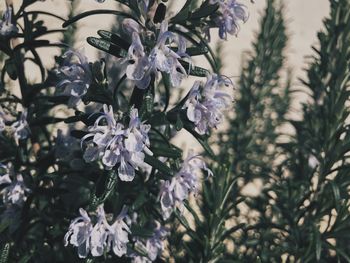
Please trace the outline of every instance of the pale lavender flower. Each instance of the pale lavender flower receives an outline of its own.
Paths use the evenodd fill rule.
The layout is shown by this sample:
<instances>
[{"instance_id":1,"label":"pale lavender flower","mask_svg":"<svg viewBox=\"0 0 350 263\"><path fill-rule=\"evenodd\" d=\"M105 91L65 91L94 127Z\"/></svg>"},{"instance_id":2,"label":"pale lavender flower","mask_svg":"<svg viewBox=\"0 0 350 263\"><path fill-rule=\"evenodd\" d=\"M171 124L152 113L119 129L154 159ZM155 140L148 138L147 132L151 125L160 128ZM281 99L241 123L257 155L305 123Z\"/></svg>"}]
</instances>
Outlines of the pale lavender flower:
<instances>
[{"instance_id":1,"label":"pale lavender flower","mask_svg":"<svg viewBox=\"0 0 350 263\"><path fill-rule=\"evenodd\" d=\"M96 216L91 218L85 210L81 208L79 211L81 216L73 220L70 225L69 229L64 238L64 245L66 246L70 244L78 248L78 254L80 258L86 258L90 251L92 256L97 257L101 256L105 252L109 252L111 248L116 255L120 257L126 254L128 241L129 243L128 235L130 232L129 226L123 221L127 218L127 211L124 207L120 214L112 225L109 226L102 203L97 209Z\"/></svg>"},{"instance_id":2,"label":"pale lavender flower","mask_svg":"<svg viewBox=\"0 0 350 263\"><path fill-rule=\"evenodd\" d=\"M128 55L127 59L133 63L129 63L126 69L126 75L129 80L134 80L137 87L141 89L145 89L149 86L151 79L150 72L150 63L148 57L145 53L144 48L139 35L137 32L132 32L132 43L128 51Z\"/></svg>"},{"instance_id":3,"label":"pale lavender flower","mask_svg":"<svg viewBox=\"0 0 350 263\"><path fill-rule=\"evenodd\" d=\"M5 209L0 214L0 222L3 223L7 222L11 222L9 229L11 233L17 229L20 224L20 219L21 208L27 199L27 194L31 191L25 186L22 175L18 174L17 176L15 173L12 164L8 163L7 165L0 164L0 185L2 189L0 192L0 195L2 195L3 203Z\"/></svg>"},{"instance_id":4,"label":"pale lavender flower","mask_svg":"<svg viewBox=\"0 0 350 263\"><path fill-rule=\"evenodd\" d=\"M5 186L1 191L0 193L3 197L3 203L7 206L11 206L15 205L19 207L21 207L26 200L27 198L27 193L31 192L30 191L25 185L21 174L15 174L13 167L11 163L10 162L7 166L1 165L0 168L2 168L5 172L0 177L0 185L5 185Z\"/></svg>"},{"instance_id":5,"label":"pale lavender flower","mask_svg":"<svg viewBox=\"0 0 350 263\"><path fill-rule=\"evenodd\" d=\"M156 260L157 256L161 254L164 249L164 241L166 237L169 233L167 229L161 226L159 222L156 222L156 227L154 231L154 235L146 241L146 248L148 252L148 255L149 259L153 261Z\"/></svg>"},{"instance_id":6,"label":"pale lavender flower","mask_svg":"<svg viewBox=\"0 0 350 263\"><path fill-rule=\"evenodd\" d=\"M160 192L159 197L164 220L168 219L177 206L182 211L184 200L188 199L189 194L192 193L197 194L199 187L199 180L202 170L206 171L208 176L212 175L211 171L206 165L199 155L195 155L191 150L188 156L184 161L180 170L170 181L163 182Z\"/></svg>"},{"instance_id":7,"label":"pale lavender flower","mask_svg":"<svg viewBox=\"0 0 350 263\"><path fill-rule=\"evenodd\" d=\"M92 223L90 218L86 211L80 207L79 212L81 216L77 218L72 221L69 227L69 229L64 238L64 245L66 246L69 244L74 245L72 246L78 247L78 252L79 258L86 258L91 248L91 233L93 229Z\"/></svg>"},{"instance_id":8,"label":"pale lavender flower","mask_svg":"<svg viewBox=\"0 0 350 263\"><path fill-rule=\"evenodd\" d=\"M122 23L122 27L124 31L130 35L132 35L135 31L135 33L140 34L142 30L142 29L139 23L137 23L134 19L126 18L125 18Z\"/></svg>"},{"instance_id":9,"label":"pale lavender flower","mask_svg":"<svg viewBox=\"0 0 350 263\"><path fill-rule=\"evenodd\" d=\"M127 252L127 245L129 241L128 235L130 231L129 227L125 221L128 217L127 216L127 209L124 207L114 223L110 226L108 226L108 231L109 229L107 240L107 246L108 251L111 247L114 253L114 254L120 257L126 254Z\"/></svg>"},{"instance_id":10,"label":"pale lavender flower","mask_svg":"<svg viewBox=\"0 0 350 263\"><path fill-rule=\"evenodd\" d=\"M30 133L30 129L27 120L27 116L28 114L26 108L21 114L19 120L15 122L11 125L11 129L12 129L14 134L14 138L17 140L22 140L28 138L28 137Z\"/></svg>"},{"instance_id":11,"label":"pale lavender flower","mask_svg":"<svg viewBox=\"0 0 350 263\"><path fill-rule=\"evenodd\" d=\"M118 175L122 181L132 181L135 176L135 169L143 168L145 153L152 156L152 153L149 149L150 142L148 137L148 133L150 129L150 125L142 124L138 116L138 109L132 109L130 113L130 122L126 129L123 124L116 121L113 114L113 110L112 106L108 107L104 104L104 113L99 117L97 119L94 126L89 127L89 134L88 134L82 138L82 143L88 140L91 140L85 151L84 156L85 161L90 162L100 159L107 169L111 169L118 164ZM101 125L102 120L106 121L106 125Z\"/></svg>"},{"instance_id":12,"label":"pale lavender flower","mask_svg":"<svg viewBox=\"0 0 350 263\"><path fill-rule=\"evenodd\" d=\"M176 199L174 193L174 188L170 181L163 181L162 184L160 191L160 201L162 213L165 220L169 218L171 215L176 206Z\"/></svg>"},{"instance_id":13,"label":"pale lavender flower","mask_svg":"<svg viewBox=\"0 0 350 263\"><path fill-rule=\"evenodd\" d=\"M7 7L3 15L2 21L0 21L0 35L5 36L11 35L18 32L18 28L12 22L12 6L7 6Z\"/></svg>"},{"instance_id":14,"label":"pale lavender flower","mask_svg":"<svg viewBox=\"0 0 350 263\"><path fill-rule=\"evenodd\" d=\"M132 43L128 51L128 55L124 61L129 63L126 67L126 75L128 79L135 81L136 86L141 89L145 89L149 86L151 79L151 75L153 74L157 77L161 71L162 72L169 74L171 84L175 87L179 86L183 78L188 75L186 71L179 61L182 58L190 58L186 53L186 43L183 38L172 32L168 31L168 24L165 20L161 23L160 30L155 46L152 49L149 54L147 54L141 40L142 35L139 29L138 25L131 24L130 18L125 23L129 26L124 26L130 34L132 32ZM178 48L177 52L173 51L170 47L171 44L175 44Z\"/></svg>"},{"instance_id":15,"label":"pale lavender flower","mask_svg":"<svg viewBox=\"0 0 350 263\"><path fill-rule=\"evenodd\" d=\"M11 182L11 184L3 189L0 193L3 195L3 201L6 205L6 203L10 203L14 205L18 205L21 206L27 198L26 193L30 191L25 185L23 179L22 175L18 174L15 181Z\"/></svg>"},{"instance_id":16,"label":"pale lavender flower","mask_svg":"<svg viewBox=\"0 0 350 263\"><path fill-rule=\"evenodd\" d=\"M56 74L60 80L56 85L59 94L69 96L70 98L68 102L68 107L76 107L81 101L81 99L87 92L92 80L92 75L89 63L86 56L79 52L70 50L63 55L64 61L63 65L59 68L55 70Z\"/></svg>"},{"instance_id":17,"label":"pale lavender flower","mask_svg":"<svg viewBox=\"0 0 350 263\"><path fill-rule=\"evenodd\" d=\"M168 73L170 77L170 81L172 86L176 87L180 85L183 78L187 75L186 71L179 61L183 57L188 57L186 53L186 44L183 38L172 32L168 31L168 24L165 20L161 23L160 32L158 37L156 46L153 48L150 54L150 60L152 71L156 72L158 71ZM178 47L177 53L170 48L168 43L175 43Z\"/></svg>"},{"instance_id":18,"label":"pale lavender flower","mask_svg":"<svg viewBox=\"0 0 350 263\"><path fill-rule=\"evenodd\" d=\"M211 74L213 75L208 75L206 83L196 81L191 89L187 100L183 108L187 109L187 118L195 124L195 129L198 133L202 135L208 133L210 128L216 128L218 124L222 123L223 115L223 110L229 106L232 100L232 98L229 94L224 91L221 91L220 88L231 85L231 81L215 74Z\"/></svg>"},{"instance_id":19,"label":"pale lavender flower","mask_svg":"<svg viewBox=\"0 0 350 263\"><path fill-rule=\"evenodd\" d=\"M9 227L10 233L12 233L17 229L20 224L20 217L21 209L24 203L27 199L27 193L31 192L24 184L22 175L16 175L14 171L11 163L6 165L0 164L0 187L3 189L0 191L0 195L2 195L3 205L4 206L0 207L5 209L0 212L0 224L12 222Z\"/></svg>"},{"instance_id":20,"label":"pale lavender flower","mask_svg":"<svg viewBox=\"0 0 350 263\"><path fill-rule=\"evenodd\" d=\"M211 4L219 3L219 9L220 15L218 19L217 17L216 23L219 28L219 37L222 39L227 39L227 34L237 35L240 29L240 24L241 22L245 23L248 19L249 16L246 5L240 3L236 0L211 0Z\"/></svg>"},{"instance_id":21,"label":"pale lavender flower","mask_svg":"<svg viewBox=\"0 0 350 263\"><path fill-rule=\"evenodd\" d=\"M164 227L157 221L155 221L155 223L156 227L155 227L153 235L149 238L144 240L138 238L135 244L135 245L139 250L144 251L147 255L147 257L134 253L131 255L132 259L132 263L149 263L155 261L158 256L161 255L162 251L164 251L164 242L166 238L169 234L169 230Z\"/></svg>"},{"instance_id":22,"label":"pale lavender flower","mask_svg":"<svg viewBox=\"0 0 350 263\"><path fill-rule=\"evenodd\" d=\"M104 205L100 205L97 209L97 222L93 228L91 232L91 255L97 257L103 255L104 252L107 245L108 229L109 225L108 224L103 206Z\"/></svg>"}]
</instances>

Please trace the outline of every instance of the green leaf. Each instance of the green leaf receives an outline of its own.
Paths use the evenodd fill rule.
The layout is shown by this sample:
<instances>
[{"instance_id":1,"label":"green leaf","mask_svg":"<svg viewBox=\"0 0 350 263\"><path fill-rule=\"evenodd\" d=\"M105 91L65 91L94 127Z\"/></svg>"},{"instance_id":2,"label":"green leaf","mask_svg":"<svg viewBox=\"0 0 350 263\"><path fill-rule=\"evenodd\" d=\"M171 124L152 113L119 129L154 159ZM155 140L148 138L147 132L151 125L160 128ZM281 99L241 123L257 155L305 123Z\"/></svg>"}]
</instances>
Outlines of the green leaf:
<instances>
[{"instance_id":1,"label":"green leaf","mask_svg":"<svg viewBox=\"0 0 350 263\"><path fill-rule=\"evenodd\" d=\"M135 225L132 225L131 229L130 229L133 236L145 238L151 238L154 234L153 230L147 229L146 228Z\"/></svg>"},{"instance_id":2,"label":"green leaf","mask_svg":"<svg viewBox=\"0 0 350 263\"><path fill-rule=\"evenodd\" d=\"M30 261L30 259L34 256L32 255L26 255L22 257L18 262L19 263L26 263Z\"/></svg>"},{"instance_id":3,"label":"green leaf","mask_svg":"<svg viewBox=\"0 0 350 263\"><path fill-rule=\"evenodd\" d=\"M187 234L194 240L196 240L199 244L203 245L204 240L201 240L198 236L195 231L193 231L189 224L187 220L178 210L179 209L175 209L174 213L176 217L180 222L186 229L187 230L186 233Z\"/></svg>"},{"instance_id":4,"label":"green leaf","mask_svg":"<svg viewBox=\"0 0 350 263\"><path fill-rule=\"evenodd\" d=\"M205 46L200 46L196 47L190 47L186 49L186 53L190 56L192 57L193 56L203 55L208 53L209 51L207 47Z\"/></svg>"},{"instance_id":5,"label":"green leaf","mask_svg":"<svg viewBox=\"0 0 350 263\"><path fill-rule=\"evenodd\" d=\"M215 4L211 5L203 5L198 9L192 13L190 19L193 20L199 19L204 17L208 17L210 15L214 13L218 10L219 6L218 4Z\"/></svg>"},{"instance_id":6,"label":"green leaf","mask_svg":"<svg viewBox=\"0 0 350 263\"><path fill-rule=\"evenodd\" d=\"M12 80L16 80L17 78L17 73L16 66L14 60L9 58L5 62L5 66L4 66L6 70L7 73Z\"/></svg>"},{"instance_id":7,"label":"green leaf","mask_svg":"<svg viewBox=\"0 0 350 263\"><path fill-rule=\"evenodd\" d=\"M0 233L1 233L7 229L11 224L11 221L9 220L3 220L0 225Z\"/></svg>"},{"instance_id":8,"label":"green leaf","mask_svg":"<svg viewBox=\"0 0 350 263\"><path fill-rule=\"evenodd\" d=\"M93 211L101 204L105 202L113 193L117 184L118 180L117 172L115 171L116 169L114 170L105 170L103 175L100 177L95 186L94 192L92 194L90 200L89 209Z\"/></svg>"},{"instance_id":9,"label":"green leaf","mask_svg":"<svg viewBox=\"0 0 350 263\"><path fill-rule=\"evenodd\" d=\"M166 13L166 9L167 9L165 4L163 3L159 3L156 10L153 20L154 23L157 24L155 23L160 23L164 20Z\"/></svg>"},{"instance_id":10,"label":"green leaf","mask_svg":"<svg viewBox=\"0 0 350 263\"><path fill-rule=\"evenodd\" d=\"M211 158L216 159L215 154L211 148L207 140L208 139L201 135L200 135L191 128L185 125L185 129L190 132L201 145L204 149L210 156Z\"/></svg>"},{"instance_id":11,"label":"green leaf","mask_svg":"<svg viewBox=\"0 0 350 263\"><path fill-rule=\"evenodd\" d=\"M129 0L129 5L130 9L136 13L138 17L141 14L139 8L138 0Z\"/></svg>"},{"instance_id":12,"label":"green leaf","mask_svg":"<svg viewBox=\"0 0 350 263\"><path fill-rule=\"evenodd\" d=\"M172 23L176 23L180 22L185 21L189 18L190 11L190 7L192 2L192 0L187 0L183 7L182 8L177 15L172 18L171 21Z\"/></svg>"},{"instance_id":13,"label":"green leaf","mask_svg":"<svg viewBox=\"0 0 350 263\"><path fill-rule=\"evenodd\" d=\"M134 210L136 210L142 207L147 201L148 200L147 197L146 193L142 191L142 192L138 194L136 199L133 203L133 205L132 205Z\"/></svg>"},{"instance_id":14,"label":"green leaf","mask_svg":"<svg viewBox=\"0 0 350 263\"><path fill-rule=\"evenodd\" d=\"M179 131L184 127L183 121L181 119L180 115L177 115L177 117L175 125L176 130Z\"/></svg>"},{"instance_id":15,"label":"green leaf","mask_svg":"<svg viewBox=\"0 0 350 263\"><path fill-rule=\"evenodd\" d=\"M92 46L98 49L108 53L115 56L119 58L125 57L127 54L127 52L123 49L103 39L101 39L93 37L88 37L87 40L88 43Z\"/></svg>"},{"instance_id":16,"label":"green leaf","mask_svg":"<svg viewBox=\"0 0 350 263\"><path fill-rule=\"evenodd\" d=\"M171 148L167 145L162 144L164 145L160 146L155 146L151 148L152 153L153 151L154 156L159 156L171 158L181 158L182 154L179 150L175 148Z\"/></svg>"},{"instance_id":17,"label":"green leaf","mask_svg":"<svg viewBox=\"0 0 350 263\"><path fill-rule=\"evenodd\" d=\"M193 231L190 226L186 218L176 209L175 209L174 213L176 217L180 222L186 229L188 231L193 232Z\"/></svg>"},{"instance_id":18,"label":"green leaf","mask_svg":"<svg viewBox=\"0 0 350 263\"><path fill-rule=\"evenodd\" d=\"M10 248L10 243L6 243L2 249L1 250L0 259L0 263L8 263L8 259Z\"/></svg>"},{"instance_id":19,"label":"green leaf","mask_svg":"<svg viewBox=\"0 0 350 263\"><path fill-rule=\"evenodd\" d=\"M339 207L341 202L340 193L339 187L338 187L334 181L331 181L330 183L331 185L334 197L334 199L337 213L339 211L340 207Z\"/></svg>"},{"instance_id":20,"label":"green leaf","mask_svg":"<svg viewBox=\"0 0 350 263\"><path fill-rule=\"evenodd\" d=\"M152 125L152 127L154 127L164 125L169 123L167 117L166 119L166 114L163 112L155 112L157 113L153 113L149 120L148 118L148 123Z\"/></svg>"},{"instance_id":21,"label":"green leaf","mask_svg":"<svg viewBox=\"0 0 350 263\"><path fill-rule=\"evenodd\" d=\"M99 30L97 33L105 40L110 42L122 48L127 51L129 49L130 45L130 43L123 38L118 35L108 31L104 30Z\"/></svg>"},{"instance_id":22,"label":"green leaf","mask_svg":"<svg viewBox=\"0 0 350 263\"><path fill-rule=\"evenodd\" d=\"M148 164L152 166L154 168L165 174L165 175L172 176L173 172L169 167L162 162L158 160L158 159L154 157L149 155L145 155L145 157L144 161Z\"/></svg>"},{"instance_id":23,"label":"green leaf","mask_svg":"<svg viewBox=\"0 0 350 263\"><path fill-rule=\"evenodd\" d=\"M315 248L316 260L319 261L320 261L321 257L322 247L322 242L320 234L318 230L319 229L315 229L314 233L315 243Z\"/></svg>"},{"instance_id":24,"label":"green leaf","mask_svg":"<svg viewBox=\"0 0 350 263\"><path fill-rule=\"evenodd\" d=\"M162 81L164 85L165 93L165 101L164 112L166 111L169 105L170 99L170 94L171 84L169 74L162 72Z\"/></svg>"},{"instance_id":25,"label":"green leaf","mask_svg":"<svg viewBox=\"0 0 350 263\"><path fill-rule=\"evenodd\" d=\"M179 61L184 68L185 68L186 72L188 72L189 75L200 77L206 77L209 73L210 72L206 69L200 67L194 66L193 66L189 63L185 61L181 60Z\"/></svg>"}]
</instances>

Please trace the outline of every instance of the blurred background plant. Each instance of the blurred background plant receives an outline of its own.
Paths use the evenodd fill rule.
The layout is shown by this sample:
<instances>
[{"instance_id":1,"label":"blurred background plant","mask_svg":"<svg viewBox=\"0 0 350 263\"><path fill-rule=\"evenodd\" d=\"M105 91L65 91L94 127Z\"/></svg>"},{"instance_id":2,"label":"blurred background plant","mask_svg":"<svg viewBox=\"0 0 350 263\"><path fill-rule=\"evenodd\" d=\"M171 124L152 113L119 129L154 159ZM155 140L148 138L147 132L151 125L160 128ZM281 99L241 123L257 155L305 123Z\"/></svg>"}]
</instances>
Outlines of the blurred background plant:
<instances>
[{"instance_id":1,"label":"blurred background plant","mask_svg":"<svg viewBox=\"0 0 350 263\"><path fill-rule=\"evenodd\" d=\"M78 1L70 2L68 20L47 12L37 12L27 9L37 1L25 1L13 14L19 28L11 37L2 36L0 62L2 68L0 117L4 120L4 128L0 133L0 184L2 196L0 234L0 262L160 262L350 262L350 225L348 163L349 140L348 111L350 51L350 2L346 0L330 0L330 16L325 20L308 67L306 78L300 80L309 99L303 104L302 117L299 121L290 117L293 92L301 92L293 88L291 70L286 66L286 47L288 43L288 25L285 21L283 1L267 0L259 31L249 53L244 58L239 79L235 84L234 111L227 111L228 123L227 128L201 135L190 120L184 106L188 97L187 79L182 89L174 90L167 72L161 72L158 80L152 75L150 86L143 90L134 87L135 82L124 74L125 66L119 63L133 41L122 25L130 15L149 32L159 33L159 25L165 16L169 23L169 30L188 39L186 53L193 59L180 61L188 74L201 79L207 75L207 69L197 66L197 56L205 57L212 73L222 74L224 62L222 55L223 41L212 50L206 39L207 28L220 26L218 1L189 1L176 13L162 10L173 10L174 1L118 1L117 10L93 10L82 14L77 11ZM106 126L98 121L103 116L108 123L110 115L103 115L102 104L113 105L115 119L127 127L132 127L130 120L142 121L152 126L148 133L152 155L144 154L145 168L137 167L133 182L122 181L118 164L109 171L106 159L86 163L88 148L80 147L81 139L99 125ZM93 63L83 62L85 58L78 54L78 64L68 64L64 57L76 41L77 20L97 17L92 14L117 14L113 28L98 31L99 38L89 36L88 43L100 50L100 60ZM65 74L65 65L76 71L75 65L85 70L73 72L89 76L89 89L78 98L84 103L70 111L67 106L69 95L57 93L57 70ZM213 176L198 176L195 167L207 172L202 160L192 164L182 161L183 150L171 143L179 130L185 130L197 139ZM61 47L61 56L57 56L55 69L44 67L39 47ZM38 66L41 77L37 82L28 81L24 67L27 60ZM178 208L167 210L173 196L167 190L171 184L178 185L182 198L177 200ZM47 29L41 16L51 16L64 23L65 29ZM121 243L108 252L113 226L121 227L113 237ZM45 35L60 32L63 37L59 43L43 40ZM146 54L152 47L152 37L144 36L139 32ZM244 8L236 5L238 18L245 20ZM187 176L192 179L190 189L180 181ZM20 96L10 87L16 80L20 89ZM169 45L174 52L181 50L179 42ZM133 104L138 109L139 117L132 116ZM250 186L257 182L261 185L252 192ZM147 3L147 12L143 11L141 3ZM65 246L63 239L66 234L66 242L74 246ZM76 220L79 207L82 217Z\"/></svg>"}]
</instances>

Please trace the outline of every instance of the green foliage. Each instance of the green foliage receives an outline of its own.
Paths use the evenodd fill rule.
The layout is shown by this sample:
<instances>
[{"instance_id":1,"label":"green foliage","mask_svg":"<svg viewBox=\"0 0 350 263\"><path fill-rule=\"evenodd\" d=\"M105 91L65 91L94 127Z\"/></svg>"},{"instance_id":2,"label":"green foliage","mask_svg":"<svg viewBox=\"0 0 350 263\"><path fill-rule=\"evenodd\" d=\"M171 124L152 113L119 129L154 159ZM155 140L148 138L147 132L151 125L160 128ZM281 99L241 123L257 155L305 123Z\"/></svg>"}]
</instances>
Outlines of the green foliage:
<instances>
[{"instance_id":1,"label":"green foliage","mask_svg":"<svg viewBox=\"0 0 350 263\"><path fill-rule=\"evenodd\" d=\"M235 115L227 132L220 134L218 144L220 148L219 160L221 164L215 170L215 176L204 182L200 211L187 207L193 222L191 228L195 235L188 237L188 231L174 238L173 242L187 236L185 244L172 248L180 252L175 262L283 262L350 262L349 231L350 222L349 183L349 167L347 159L349 148L349 131L347 121L349 116L348 99L350 60L349 61L350 5L348 1L331 1L331 15L325 22L325 31L318 33L319 48L313 48L316 53L307 71L308 79L303 82L313 101L303 105L303 119L299 121L289 120L287 116L291 99L291 85L288 71L286 82L281 76L284 63L284 49L287 41L285 24L282 13L283 9L276 1L269 0L257 39L253 45L254 51L244 63L237 92ZM262 184L262 190L256 189L257 193L247 193L246 187L253 182ZM293 133L283 134L291 127L295 128Z\"/></svg>"}]
</instances>

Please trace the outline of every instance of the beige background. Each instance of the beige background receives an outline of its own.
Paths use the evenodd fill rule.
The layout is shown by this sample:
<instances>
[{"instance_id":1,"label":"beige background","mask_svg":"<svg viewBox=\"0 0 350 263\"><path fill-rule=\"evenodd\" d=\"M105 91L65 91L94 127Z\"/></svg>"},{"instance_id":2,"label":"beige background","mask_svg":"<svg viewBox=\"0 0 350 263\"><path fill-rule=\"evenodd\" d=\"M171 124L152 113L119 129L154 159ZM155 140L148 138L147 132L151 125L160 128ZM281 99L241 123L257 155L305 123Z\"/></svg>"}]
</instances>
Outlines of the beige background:
<instances>
[{"instance_id":1,"label":"beige background","mask_svg":"<svg viewBox=\"0 0 350 263\"><path fill-rule=\"evenodd\" d=\"M290 39L287 51L288 59L288 67L293 68L293 88L301 88L297 78L305 76L303 69L307 66L305 56L312 54L311 45L317 44L316 32L322 27L322 19L329 13L329 4L327 0L291 0L289 1L284 1L285 7L285 16L288 22L288 31ZM225 42L224 49L224 73L235 80L239 74L241 61L245 51L250 50L252 41L259 27L259 23L262 15L265 4L265 0L256 0L254 4L247 0L240 0L246 3L250 11L250 17L247 23L243 25L237 38L232 36ZM85 41L86 37L96 35L97 29L108 29L114 20L114 16L94 16L79 22L79 29L78 40L75 48L83 48L90 60L96 59L96 50L90 46ZM49 10L63 17L67 17L67 12L68 0L45 0L47 1L38 3L31 9ZM82 12L88 10L101 8L115 8L115 1L109 0L102 4L95 2L95 0L81 0L79 7L78 12ZM186 149L198 146L195 141L180 133L178 137L174 140L176 144ZM42 53L47 66L53 66L53 55L59 54L58 50L54 51L51 49L42 49ZM296 96L293 106L292 112L295 117L299 117L300 102L306 99L300 94ZM53 29L60 27L60 23L52 19L47 19L48 27ZM168 0L171 1L176 1L176 7L180 9L185 0ZM22 0L12 0L16 11ZM0 9L3 10L5 5L5 0L0 0ZM52 35L53 41L58 40L60 35ZM186 82L189 88L194 79L191 79ZM34 68L31 77L36 78ZM214 38L212 42L213 46L218 40ZM217 32L213 32L213 36L217 36Z\"/></svg>"}]
</instances>

